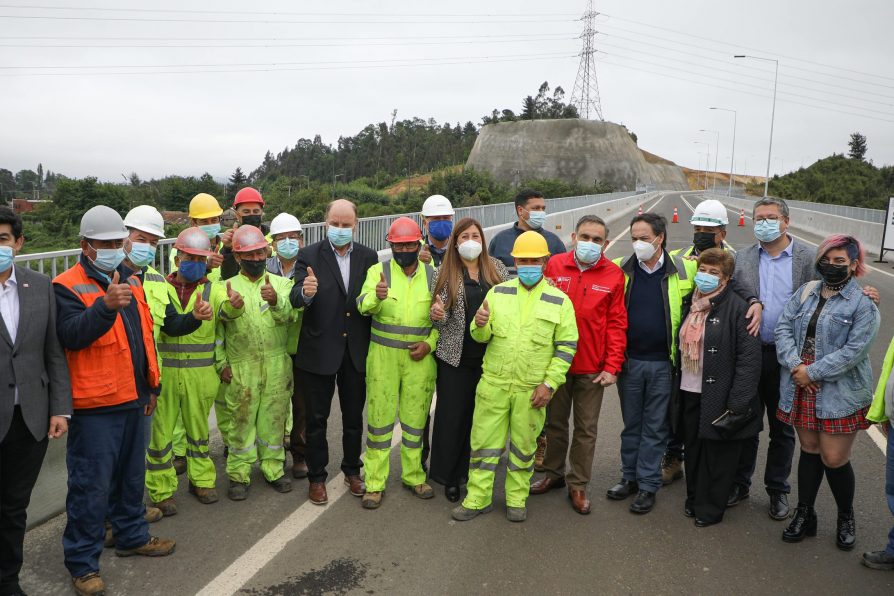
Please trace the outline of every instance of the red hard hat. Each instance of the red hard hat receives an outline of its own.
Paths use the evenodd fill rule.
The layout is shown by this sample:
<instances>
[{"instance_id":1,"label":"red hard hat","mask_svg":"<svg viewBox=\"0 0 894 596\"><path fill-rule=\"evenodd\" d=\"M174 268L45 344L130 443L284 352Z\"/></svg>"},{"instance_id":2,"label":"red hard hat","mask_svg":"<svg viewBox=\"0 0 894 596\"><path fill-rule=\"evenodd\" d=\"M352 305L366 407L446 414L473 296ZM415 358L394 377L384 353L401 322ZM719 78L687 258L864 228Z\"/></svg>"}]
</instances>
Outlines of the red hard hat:
<instances>
[{"instance_id":1,"label":"red hard hat","mask_svg":"<svg viewBox=\"0 0 894 596\"><path fill-rule=\"evenodd\" d=\"M386 238L388 242L396 243L411 242L415 242L422 239L422 233L417 223L412 219L408 217L400 217L391 224Z\"/></svg>"},{"instance_id":2,"label":"red hard hat","mask_svg":"<svg viewBox=\"0 0 894 596\"><path fill-rule=\"evenodd\" d=\"M257 203L264 207L265 203L259 191L251 187L245 187L236 193L233 205L234 207L244 203Z\"/></svg>"},{"instance_id":3,"label":"red hard hat","mask_svg":"<svg viewBox=\"0 0 894 596\"><path fill-rule=\"evenodd\" d=\"M256 227L249 225L243 225L236 229L233 235L232 242L232 248L233 252L248 252L267 247L268 243L261 230Z\"/></svg>"},{"instance_id":4,"label":"red hard hat","mask_svg":"<svg viewBox=\"0 0 894 596\"><path fill-rule=\"evenodd\" d=\"M206 233L200 227L190 227L183 230L178 236L173 247L180 252L200 256L211 256L215 253L211 250L210 241Z\"/></svg>"}]
</instances>

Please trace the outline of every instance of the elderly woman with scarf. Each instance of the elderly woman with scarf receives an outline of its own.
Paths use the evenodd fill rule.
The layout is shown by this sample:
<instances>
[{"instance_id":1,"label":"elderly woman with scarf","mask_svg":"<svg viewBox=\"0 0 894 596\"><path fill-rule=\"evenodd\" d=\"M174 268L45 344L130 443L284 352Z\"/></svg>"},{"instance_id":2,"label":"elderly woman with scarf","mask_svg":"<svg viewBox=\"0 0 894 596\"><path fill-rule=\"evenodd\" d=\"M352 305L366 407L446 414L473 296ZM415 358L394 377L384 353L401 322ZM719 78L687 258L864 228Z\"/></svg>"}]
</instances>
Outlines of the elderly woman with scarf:
<instances>
[{"instance_id":1,"label":"elderly woman with scarf","mask_svg":"<svg viewBox=\"0 0 894 596\"><path fill-rule=\"evenodd\" d=\"M700 254L695 278L696 290L684 300L679 345L679 391L673 403L674 419L681 429L686 451L685 468L687 495L684 511L687 517L694 517L697 528L718 524L722 519L744 441L759 434L761 423L757 387L761 364L759 340L748 333L746 314L749 305L729 287L735 265L734 256L720 249L709 249Z\"/></svg>"}]
</instances>

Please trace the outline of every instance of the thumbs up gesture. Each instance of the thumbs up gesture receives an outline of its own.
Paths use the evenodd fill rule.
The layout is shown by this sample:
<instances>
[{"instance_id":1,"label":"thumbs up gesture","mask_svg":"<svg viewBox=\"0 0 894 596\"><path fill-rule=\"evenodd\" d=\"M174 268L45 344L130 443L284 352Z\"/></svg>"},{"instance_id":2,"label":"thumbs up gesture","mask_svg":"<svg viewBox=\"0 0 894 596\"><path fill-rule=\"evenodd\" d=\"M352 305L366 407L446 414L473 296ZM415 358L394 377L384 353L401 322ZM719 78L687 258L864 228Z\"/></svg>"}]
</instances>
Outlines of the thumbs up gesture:
<instances>
[{"instance_id":1,"label":"thumbs up gesture","mask_svg":"<svg viewBox=\"0 0 894 596\"><path fill-rule=\"evenodd\" d=\"M107 307L111 310L118 310L129 305L132 299L132 291L128 283L120 283L120 275L116 269L113 275L105 296L103 299Z\"/></svg>"},{"instance_id":2,"label":"thumbs up gesture","mask_svg":"<svg viewBox=\"0 0 894 596\"><path fill-rule=\"evenodd\" d=\"M424 243L419 253L418 259L422 262L426 264L430 264L432 260L432 256L429 247L427 243Z\"/></svg>"},{"instance_id":3,"label":"thumbs up gesture","mask_svg":"<svg viewBox=\"0 0 894 596\"><path fill-rule=\"evenodd\" d=\"M271 307L276 306L278 299L276 291L270 283L269 274L265 274L265 283L261 287L261 295L262 299L266 301Z\"/></svg>"},{"instance_id":4,"label":"thumbs up gesture","mask_svg":"<svg viewBox=\"0 0 894 596\"><path fill-rule=\"evenodd\" d=\"M476 313L475 318L475 323L478 328L485 326L488 323L490 315L489 306L486 298Z\"/></svg>"},{"instance_id":5,"label":"thumbs up gesture","mask_svg":"<svg viewBox=\"0 0 894 596\"><path fill-rule=\"evenodd\" d=\"M193 316L196 320L205 321L211 320L213 316L212 309L210 303L203 300L201 294L197 293L193 311Z\"/></svg>"},{"instance_id":6,"label":"thumbs up gesture","mask_svg":"<svg viewBox=\"0 0 894 596\"><path fill-rule=\"evenodd\" d=\"M244 301L240 293L236 291L231 288L231 282L227 281L226 286L228 298L230 305L235 309L241 309L244 305Z\"/></svg>"},{"instance_id":7,"label":"thumbs up gesture","mask_svg":"<svg viewBox=\"0 0 894 596\"><path fill-rule=\"evenodd\" d=\"M387 283L385 279L384 272L380 272L380 282L376 286L376 296L379 300L383 300L387 299L388 295L388 287Z\"/></svg>"},{"instance_id":8,"label":"thumbs up gesture","mask_svg":"<svg viewBox=\"0 0 894 596\"><path fill-rule=\"evenodd\" d=\"M444 305L439 295L435 299L435 300L431 306L430 311L430 317L432 321L441 321L445 319L446 315Z\"/></svg>"},{"instance_id":9,"label":"thumbs up gesture","mask_svg":"<svg viewBox=\"0 0 894 596\"><path fill-rule=\"evenodd\" d=\"M308 298L314 297L317 292L318 288L318 281L311 267L307 267L307 275L304 280L302 288L304 296Z\"/></svg>"},{"instance_id":10,"label":"thumbs up gesture","mask_svg":"<svg viewBox=\"0 0 894 596\"><path fill-rule=\"evenodd\" d=\"M236 229L238 228L238 222L235 222L231 229L226 230L221 237L221 241L225 247L231 247L232 243L232 239Z\"/></svg>"}]
</instances>

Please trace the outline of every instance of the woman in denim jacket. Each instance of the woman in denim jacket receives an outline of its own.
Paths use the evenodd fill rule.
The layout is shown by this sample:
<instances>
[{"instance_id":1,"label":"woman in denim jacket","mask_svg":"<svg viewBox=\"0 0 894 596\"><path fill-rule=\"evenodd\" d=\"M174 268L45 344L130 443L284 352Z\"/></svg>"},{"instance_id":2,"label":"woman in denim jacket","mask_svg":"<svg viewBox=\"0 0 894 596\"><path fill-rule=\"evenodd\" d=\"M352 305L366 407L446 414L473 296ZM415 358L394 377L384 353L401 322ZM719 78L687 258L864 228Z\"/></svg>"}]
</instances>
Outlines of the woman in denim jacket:
<instances>
[{"instance_id":1,"label":"woman in denim jacket","mask_svg":"<svg viewBox=\"0 0 894 596\"><path fill-rule=\"evenodd\" d=\"M855 524L852 504L855 490L855 477L849 459L856 432L869 427L866 415L873 398L872 374L868 353L879 329L880 315L876 305L862 291L855 278L866 272L864 250L857 239L843 235L834 235L825 239L816 252L816 268L823 281L809 282L796 291L786 305L775 331L778 361L792 373L780 381L780 399L777 418L795 427L801 446L798 470L799 503L792 521L781 537L787 542L800 542L806 536L816 536L817 522L814 504L824 473L838 506L837 545L841 550L851 550L855 543Z\"/></svg>"}]
</instances>

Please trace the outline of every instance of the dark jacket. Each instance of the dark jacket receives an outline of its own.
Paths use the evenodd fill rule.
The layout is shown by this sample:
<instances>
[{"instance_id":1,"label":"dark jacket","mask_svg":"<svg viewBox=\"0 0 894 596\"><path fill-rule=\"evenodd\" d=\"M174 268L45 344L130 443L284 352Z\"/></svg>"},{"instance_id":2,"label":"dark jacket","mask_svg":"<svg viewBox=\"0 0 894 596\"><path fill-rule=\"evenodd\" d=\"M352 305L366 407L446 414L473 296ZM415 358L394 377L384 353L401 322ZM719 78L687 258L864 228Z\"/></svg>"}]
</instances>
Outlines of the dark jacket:
<instances>
[{"instance_id":1,"label":"dark jacket","mask_svg":"<svg viewBox=\"0 0 894 596\"><path fill-rule=\"evenodd\" d=\"M491 241L488 246L488 253L492 256L502 261L509 270L512 275L516 274L514 259L510 254L514 245L515 241L525 230L521 229L516 222L512 227L498 233ZM560 254L566 252L567 248L561 239L556 234L542 228L534 231L539 233L546 239L548 248L551 255Z\"/></svg>"},{"instance_id":2,"label":"dark jacket","mask_svg":"<svg viewBox=\"0 0 894 596\"><path fill-rule=\"evenodd\" d=\"M746 328L748 321L745 317L748 307L747 303L729 286L712 301L712 307L705 324L703 378L699 432L699 437L703 439L719 440L724 439L734 440L752 437L760 433L762 417L757 391L762 365L761 346L759 338L750 335ZM710 423L728 409L738 413L750 410L754 413L752 420L735 435L723 437ZM671 406L672 420L676 427L679 423L682 410L679 391L675 391ZM683 322L690 311L692 298L692 293L683 300ZM681 355L678 347L677 362L676 388L679 389Z\"/></svg>"},{"instance_id":3,"label":"dark jacket","mask_svg":"<svg viewBox=\"0 0 894 596\"><path fill-rule=\"evenodd\" d=\"M737 294L747 301L751 299L760 299L760 243L750 246L737 252L736 257L736 264L732 284ZM803 242L792 239L792 287L793 292L809 281L819 279L814 262L815 250Z\"/></svg>"},{"instance_id":4,"label":"dark jacket","mask_svg":"<svg viewBox=\"0 0 894 596\"><path fill-rule=\"evenodd\" d=\"M345 289L334 251L328 238L300 250L295 264L294 285L290 295L291 304L296 308L305 308L295 362L298 368L319 375L334 375L341 365L345 349L349 351L352 363L358 373L365 374L365 363L370 340L371 318L362 316L357 309L356 299L359 294L369 267L378 262L377 252L354 241L350 259L349 285ZM311 267L318 281L318 291L311 301L306 301L301 294L308 267Z\"/></svg>"}]
</instances>

